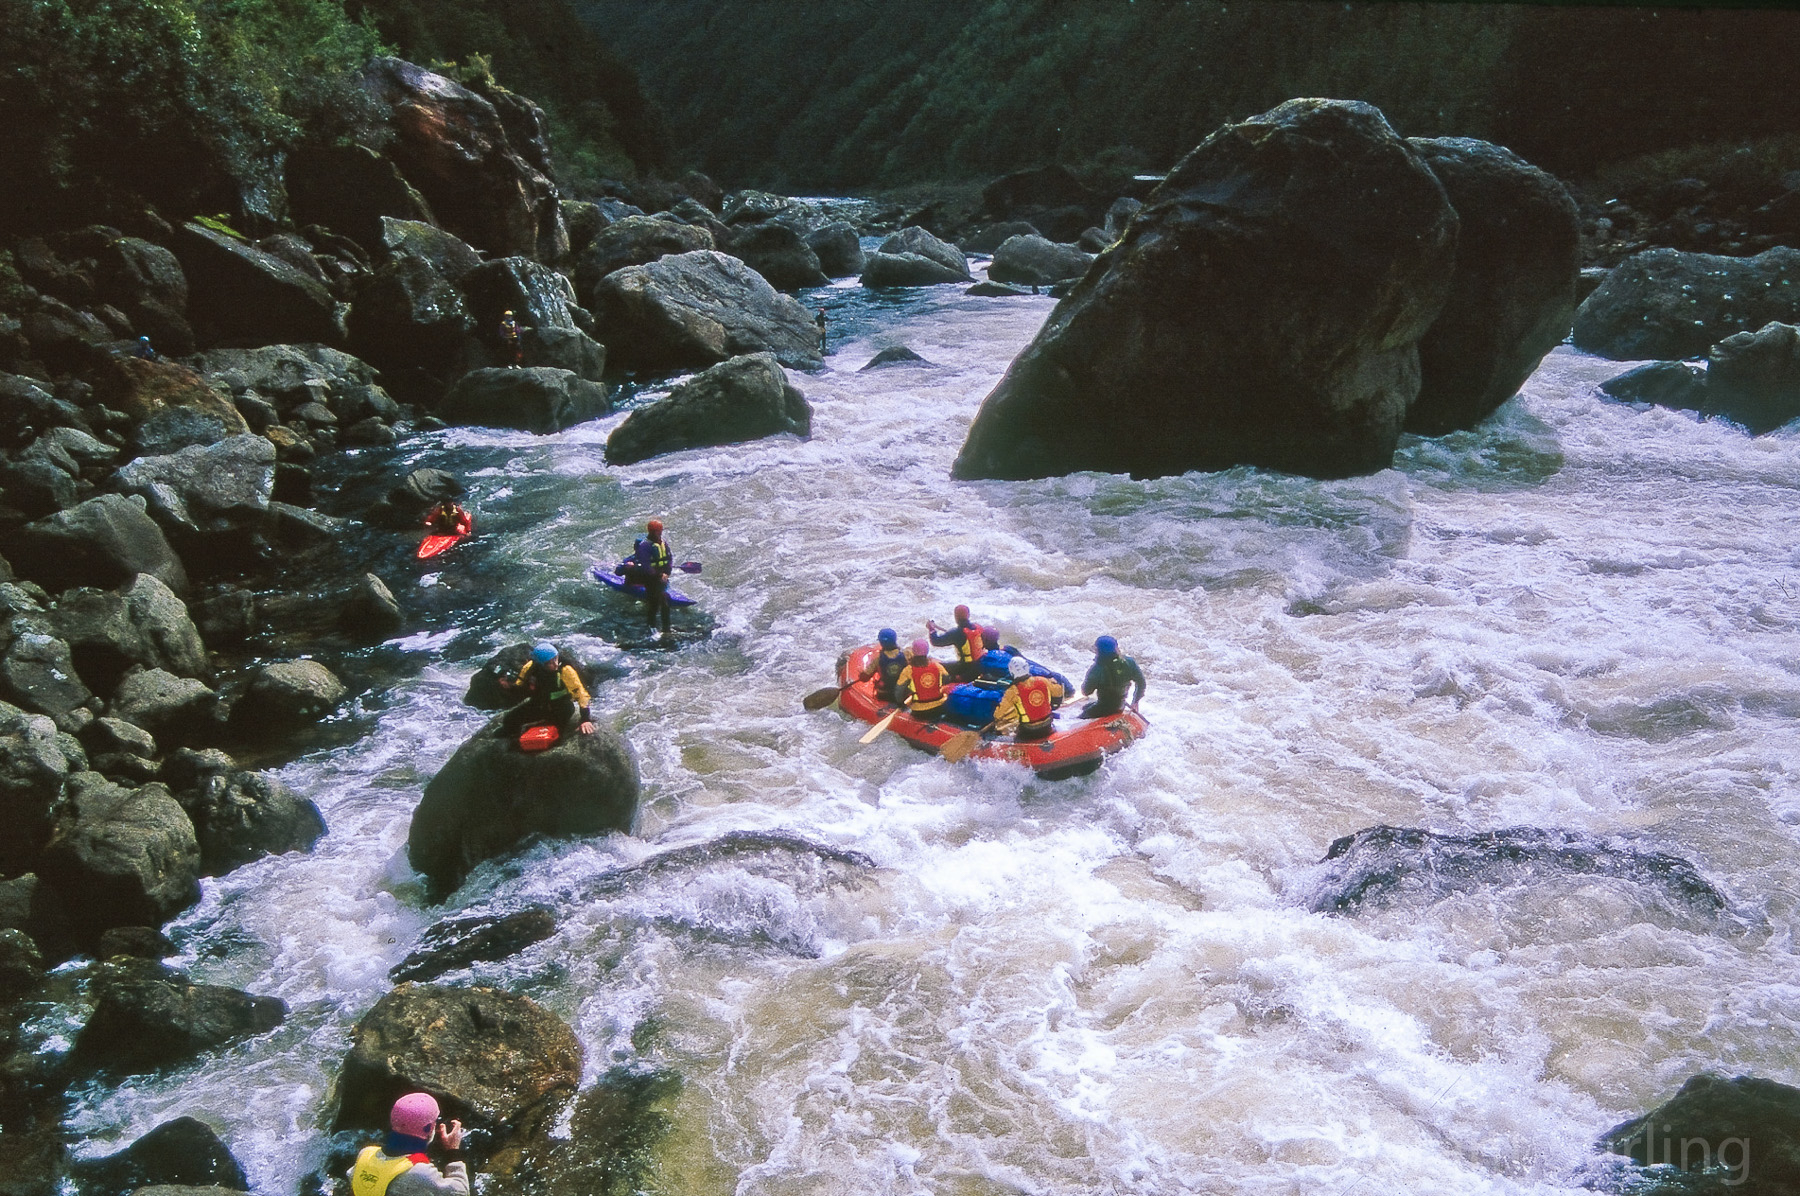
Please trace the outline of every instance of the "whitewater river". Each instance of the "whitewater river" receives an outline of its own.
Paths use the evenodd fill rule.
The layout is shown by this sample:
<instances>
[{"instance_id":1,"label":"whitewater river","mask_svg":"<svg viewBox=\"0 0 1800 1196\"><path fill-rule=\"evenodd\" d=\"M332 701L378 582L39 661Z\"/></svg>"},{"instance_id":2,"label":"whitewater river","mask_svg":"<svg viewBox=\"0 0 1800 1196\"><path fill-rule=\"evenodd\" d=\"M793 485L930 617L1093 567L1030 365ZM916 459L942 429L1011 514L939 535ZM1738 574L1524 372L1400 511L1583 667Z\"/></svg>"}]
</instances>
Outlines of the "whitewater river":
<instances>
[{"instance_id":1,"label":"whitewater river","mask_svg":"<svg viewBox=\"0 0 1800 1196\"><path fill-rule=\"evenodd\" d=\"M1404 444L1391 471L1327 483L1244 470L1143 481L1094 474L1031 482L951 483L948 469L978 404L1050 311L1051 299L973 300L952 286L879 298L845 285L804 297L833 307L834 352L822 373L792 376L815 408L814 433L607 468L602 443L619 416L549 438L457 428L414 439L377 477L432 464L468 480L483 534L424 573L396 541L379 568L419 614L415 632L378 650L406 677L345 715L361 736L278 769L330 822L316 853L263 860L215 882L171 931L196 976L285 998L293 1013L279 1031L174 1072L82 1094L72 1125L101 1154L182 1113L217 1125L262 1194L286 1194L327 1156L327 1096L352 1030L426 926L449 913L553 905L560 931L515 958L446 977L525 992L572 1022L587 1050L585 1084L652 1075L669 1128L643 1165L656 1194L1572 1193L1595 1174L1594 1139L1705 1068L1800 1083L1800 989L1794 952L1800 800L1800 434L1751 439L1727 426L1600 401L1594 384L1625 367L1560 349L1480 431ZM443 907L428 906L403 856L409 818L426 780L486 716L459 701L471 670L501 645L551 635L622 674L599 684L593 709L635 749L645 786L637 835L540 846L477 875ZM1046 783L1003 763L947 765L831 711L801 712L840 652L891 624L907 639L961 601L1032 656L1079 677L1097 634L1113 633L1148 673L1150 735L1088 778ZM1332 839L1381 822L1460 833L1530 825L1687 858L1730 899L1726 916L1701 916L1652 884L1579 875L1431 890L1349 915L1309 912ZM712 632L675 652L621 652L637 617L583 577L653 517L663 518ZM796 841L617 874L648 857L751 829ZM898 342L932 364L858 372L878 349ZM870 867L803 846L863 852Z\"/></svg>"}]
</instances>

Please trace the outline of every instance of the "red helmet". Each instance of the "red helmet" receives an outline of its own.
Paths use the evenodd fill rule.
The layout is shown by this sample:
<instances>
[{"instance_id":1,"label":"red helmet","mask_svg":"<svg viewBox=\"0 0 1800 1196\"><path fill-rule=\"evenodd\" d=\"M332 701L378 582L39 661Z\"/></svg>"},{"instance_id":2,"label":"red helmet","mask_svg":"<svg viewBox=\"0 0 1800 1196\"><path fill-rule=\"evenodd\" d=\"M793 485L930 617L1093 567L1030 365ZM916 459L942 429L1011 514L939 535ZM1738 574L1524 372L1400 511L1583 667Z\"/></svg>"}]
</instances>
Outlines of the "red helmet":
<instances>
[{"instance_id":1,"label":"red helmet","mask_svg":"<svg viewBox=\"0 0 1800 1196\"><path fill-rule=\"evenodd\" d=\"M663 531L663 524L660 520L654 519L648 520L647 529L648 533L653 536L660 536Z\"/></svg>"},{"instance_id":2,"label":"red helmet","mask_svg":"<svg viewBox=\"0 0 1800 1196\"><path fill-rule=\"evenodd\" d=\"M953 613L954 617L958 624L965 624L970 621L971 615L970 608L966 605L957 605L954 609Z\"/></svg>"}]
</instances>

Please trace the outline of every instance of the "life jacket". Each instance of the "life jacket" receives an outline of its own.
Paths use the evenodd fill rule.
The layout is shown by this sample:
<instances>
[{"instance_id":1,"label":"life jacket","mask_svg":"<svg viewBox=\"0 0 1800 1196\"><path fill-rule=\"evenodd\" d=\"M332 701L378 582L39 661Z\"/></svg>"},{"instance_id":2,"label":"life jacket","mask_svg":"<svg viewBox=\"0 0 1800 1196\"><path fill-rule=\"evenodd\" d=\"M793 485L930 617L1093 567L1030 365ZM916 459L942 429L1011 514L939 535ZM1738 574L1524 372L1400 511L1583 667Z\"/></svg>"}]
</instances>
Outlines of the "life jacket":
<instances>
[{"instance_id":1,"label":"life jacket","mask_svg":"<svg viewBox=\"0 0 1800 1196\"><path fill-rule=\"evenodd\" d=\"M393 1180L416 1165L428 1162L428 1155L421 1153L390 1158L382 1154L377 1146L368 1146L359 1153L352 1174L352 1196L384 1196Z\"/></svg>"},{"instance_id":2,"label":"life jacket","mask_svg":"<svg viewBox=\"0 0 1800 1196\"><path fill-rule=\"evenodd\" d=\"M1029 676L1016 682L1015 687L1018 702L1023 711L1023 723L1035 725L1047 722L1052 716L1053 705L1049 679L1036 676Z\"/></svg>"},{"instance_id":3,"label":"life jacket","mask_svg":"<svg viewBox=\"0 0 1800 1196\"><path fill-rule=\"evenodd\" d=\"M979 660L985 651L982 627L971 623L960 627L964 634L964 641L957 646L959 661L966 663Z\"/></svg>"},{"instance_id":4,"label":"life jacket","mask_svg":"<svg viewBox=\"0 0 1800 1196\"><path fill-rule=\"evenodd\" d=\"M944 685L948 675L943 665L932 659L922 666L909 665L911 686L914 696L911 709L931 709L948 699Z\"/></svg>"},{"instance_id":5,"label":"life jacket","mask_svg":"<svg viewBox=\"0 0 1800 1196\"><path fill-rule=\"evenodd\" d=\"M891 654L885 649L879 652L875 663L877 668L878 688L891 692L900 675L908 665L907 656L903 650L896 648Z\"/></svg>"},{"instance_id":6,"label":"life jacket","mask_svg":"<svg viewBox=\"0 0 1800 1196\"><path fill-rule=\"evenodd\" d=\"M1101 682L1096 688L1101 692L1114 692L1122 694L1134 683L1124 657L1116 655L1100 660L1101 674Z\"/></svg>"},{"instance_id":7,"label":"life jacket","mask_svg":"<svg viewBox=\"0 0 1800 1196\"><path fill-rule=\"evenodd\" d=\"M637 541L633 556L634 562L646 568L654 569L660 572L668 570L672 559L667 540L652 541L647 538L642 538ZM645 549L650 549L647 560Z\"/></svg>"},{"instance_id":8,"label":"life jacket","mask_svg":"<svg viewBox=\"0 0 1800 1196\"><path fill-rule=\"evenodd\" d=\"M542 668L534 661L527 664L520 683L529 699L549 701L572 698L562 672L567 665L560 666L552 673Z\"/></svg>"}]
</instances>

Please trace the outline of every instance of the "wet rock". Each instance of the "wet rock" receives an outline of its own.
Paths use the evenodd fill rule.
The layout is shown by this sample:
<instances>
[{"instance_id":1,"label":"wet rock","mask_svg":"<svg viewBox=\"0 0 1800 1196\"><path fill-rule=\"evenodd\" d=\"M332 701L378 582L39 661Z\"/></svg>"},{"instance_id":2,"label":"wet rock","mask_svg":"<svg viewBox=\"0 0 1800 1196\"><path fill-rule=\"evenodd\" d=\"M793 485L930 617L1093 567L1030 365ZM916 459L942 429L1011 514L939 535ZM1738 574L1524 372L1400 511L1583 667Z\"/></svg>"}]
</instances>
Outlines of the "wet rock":
<instances>
[{"instance_id":1,"label":"wet rock","mask_svg":"<svg viewBox=\"0 0 1800 1196\"><path fill-rule=\"evenodd\" d=\"M479 1147L478 1156L495 1153L539 1131L576 1087L584 1054L573 1032L561 1019L525 997L482 987L459 988L407 983L384 996L358 1024L337 1085L338 1109L333 1129L385 1129L391 1102L408 1091L427 1091L437 1099L446 1120L454 1118L480 1133L470 1145Z\"/></svg>"},{"instance_id":2,"label":"wet rock","mask_svg":"<svg viewBox=\"0 0 1800 1196\"><path fill-rule=\"evenodd\" d=\"M173 942L153 927L128 926L110 928L100 935L94 958L104 961L120 956L153 960L161 960L177 953Z\"/></svg>"},{"instance_id":3,"label":"wet rock","mask_svg":"<svg viewBox=\"0 0 1800 1196\"><path fill-rule=\"evenodd\" d=\"M1708 417L1728 419L1756 435L1768 433L1800 417L1800 327L1772 321L1755 332L1742 332L1726 338L1710 350L1706 379L1706 400L1703 410Z\"/></svg>"},{"instance_id":4,"label":"wet rock","mask_svg":"<svg viewBox=\"0 0 1800 1196\"><path fill-rule=\"evenodd\" d=\"M130 582L139 574L150 574L177 593L187 590L187 574L156 522L147 515L145 499L104 494L22 528L7 554L17 571L54 591L86 586L110 589Z\"/></svg>"},{"instance_id":5,"label":"wet rock","mask_svg":"<svg viewBox=\"0 0 1800 1196\"><path fill-rule=\"evenodd\" d=\"M547 907L534 906L506 915L453 919L434 924L423 933L416 948L389 973L395 982L427 981L477 962L493 961L509 957L552 935L557 927L554 912Z\"/></svg>"},{"instance_id":6,"label":"wet rock","mask_svg":"<svg viewBox=\"0 0 1800 1196\"><path fill-rule=\"evenodd\" d=\"M82 1196L126 1196L153 1185L211 1186L221 1190L248 1191L248 1182L241 1166L211 1127L196 1118L182 1117L159 1125L116 1154L76 1163L71 1170Z\"/></svg>"},{"instance_id":7,"label":"wet rock","mask_svg":"<svg viewBox=\"0 0 1800 1196\"><path fill-rule=\"evenodd\" d=\"M426 512L440 501L462 497L467 489L452 475L439 469L421 468L412 471L381 500L371 506L365 515L365 521L371 525L393 529L413 529L420 526Z\"/></svg>"},{"instance_id":8,"label":"wet rock","mask_svg":"<svg viewBox=\"0 0 1800 1196\"><path fill-rule=\"evenodd\" d=\"M1600 384L1599 390L1610 398L1626 403L1646 403L1682 410L1700 411L1705 405L1707 397L1707 380L1705 367L1684 362L1654 362L1625 372Z\"/></svg>"},{"instance_id":9,"label":"wet rock","mask_svg":"<svg viewBox=\"0 0 1800 1196\"><path fill-rule=\"evenodd\" d=\"M288 1011L285 1002L227 987L195 983L183 973L149 960L118 959L96 966L91 984L96 1007L76 1040L70 1063L79 1069L124 1073L142 1072L181 1062L239 1039L265 1033L282 1023Z\"/></svg>"},{"instance_id":10,"label":"wet rock","mask_svg":"<svg viewBox=\"0 0 1800 1196\"><path fill-rule=\"evenodd\" d=\"M467 306L479 329L486 331L493 345L492 365L512 365L505 346L499 343L497 330L505 312L511 310L520 328L520 346L525 366L543 366L569 370L587 381L600 382L604 373L605 349L582 330L571 311L576 296L567 278L549 267L518 256L490 262L469 273L460 283Z\"/></svg>"},{"instance_id":11,"label":"wet rock","mask_svg":"<svg viewBox=\"0 0 1800 1196\"><path fill-rule=\"evenodd\" d=\"M340 538L349 521L325 515L308 508L272 501L270 505L269 531L279 542L298 547L331 541ZM361 443L362 439L346 435L346 443ZM390 432L385 443L393 443L393 438Z\"/></svg>"},{"instance_id":12,"label":"wet rock","mask_svg":"<svg viewBox=\"0 0 1800 1196\"><path fill-rule=\"evenodd\" d=\"M42 857L41 876L64 896L74 932L82 941L93 942L108 927L130 925L160 926L198 899L199 848L190 819L164 786L154 783L130 790L92 773L78 773L69 779L65 804L55 814L55 831Z\"/></svg>"},{"instance_id":13,"label":"wet rock","mask_svg":"<svg viewBox=\"0 0 1800 1196\"><path fill-rule=\"evenodd\" d=\"M1573 322L1580 265L1580 216L1563 183L1498 146L1467 138L1413 139L1407 142L1443 184L1460 222L1451 287L1443 309L1419 343L1421 382L1419 395L1407 412L1406 430L1434 436L1475 426L1515 394L1549 351L1565 339Z\"/></svg>"},{"instance_id":14,"label":"wet rock","mask_svg":"<svg viewBox=\"0 0 1800 1196\"><path fill-rule=\"evenodd\" d=\"M324 285L291 265L247 243L192 221L181 225L174 248L190 284L190 318L197 334L204 342L253 345L315 341L336 344L345 334L332 295Z\"/></svg>"},{"instance_id":15,"label":"wet rock","mask_svg":"<svg viewBox=\"0 0 1800 1196\"><path fill-rule=\"evenodd\" d=\"M827 285L830 279L822 269L818 256L803 237L791 227L774 221L733 227L729 242L721 248L742 260L778 290L789 291Z\"/></svg>"},{"instance_id":16,"label":"wet rock","mask_svg":"<svg viewBox=\"0 0 1800 1196\"><path fill-rule=\"evenodd\" d=\"M455 235L431 224L408 219L384 218L381 222L380 246L391 256L411 256L427 263L434 271L452 284L457 284L483 263L481 254Z\"/></svg>"},{"instance_id":17,"label":"wet rock","mask_svg":"<svg viewBox=\"0 0 1800 1196\"><path fill-rule=\"evenodd\" d=\"M1561 875L1597 876L1623 880L1660 894L1681 910L1714 920L1730 912L1725 896L1684 859L1666 853L1641 851L1622 840L1601 838L1572 831L1521 827L1464 835L1378 825L1335 840L1327 852L1309 904L1315 912L1355 913L1363 909L1434 901L1479 888L1535 882Z\"/></svg>"},{"instance_id":18,"label":"wet rock","mask_svg":"<svg viewBox=\"0 0 1800 1196\"><path fill-rule=\"evenodd\" d=\"M325 666L314 660L294 660L261 665L254 671L252 681L232 712L233 724L247 730L265 734L309 725L331 715L349 694L343 683Z\"/></svg>"},{"instance_id":19,"label":"wet rock","mask_svg":"<svg viewBox=\"0 0 1800 1196\"><path fill-rule=\"evenodd\" d=\"M544 367L479 369L464 375L454 384L438 408L438 415L451 424L511 428L543 434L556 432L610 412L611 406L604 387L568 370Z\"/></svg>"},{"instance_id":20,"label":"wet rock","mask_svg":"<svg viewBox=\"0 0 1800 1196\"><path fill-rule=\"evenodd\" d=\"M523 1149L492 1161L486 1169L497 1185L514 1189L535 1181L550 1191L571 1193L652 1190L656 1180L657 1149L677 1124L673 1114L683 1086L679 1074L665 1069L649 1073L620 1066L611 1070L578 1096L569 1115L570 1137L540 1136L524 1144Z\"/></svg>"},{"instance_id":21,"label":"wet rock","mask_svg":"<svg viewBox=\"0 0 1800 1196\"><path fill-rule=\"evenodd\" d=\"M806 438L811 430L811 408L770 353L739 356L712 367L676 387L666 398L633 412L607 439L605 454L609 464L629 464L662 454L698 447L737 443L786 432Z\"/></svg>"},{"instance_id":22,"label":"wet rock","mask_svg":"<svg viewBox=\"0 0 1800 1196\"><path fill-rule=\"evenodd\" d=\"M650 264L626 267L605 277L595 290L594 309L614 364L622 368L669 371L708 366L737 355L769 351L788 368L815 368L820 364L817 331L807 310L791 296L783 295L737 259L716 252L700 251L665 257Z\"/></svg>"},{"instance_id":23,"label":"wet rock","mask_svg":"<svg viewBox=\"0 0 1800 1196\"><path fill-rule=\"evenodd\" d=\"M717 248L713 235L704 227L646 216L632 216L618 221L599 231L582 254L575 272L577 292L591 309L596 307L595 290L604 278L623 267L650 263L667 256Z\"/></svg>"},{"instance_id":24,"label":"wet rock","mask_svg":"<svg viewBox=\"0 0 1800 1196\"><path fill-rule=\"evenodd\" d=\"M1024 221L1005 221L976 226L958 242L958 246L967 253L992 254L1008 239L1019 236L1040 235L1035 227Z\"/></svg>"},{"instance_id":25,"label":"wet rock","mask_svg":"<svg viewBox=\"0 0 1800 1196\"><path fill-rule=\"evenodd\" d=\"M200 875L219 876L267 855L311 851L327 827L317 806L266 775L232 769L199 777L194 787L176 795L194 823L201 854Z\"/></svg>"},{"instance_id":26,"label":"wet rock","mask_svg":"<svg viewBox=\"0 0 1800 1196\"><path fill-rule=\"evenodd\" d=\"M0 882L0 928L17 930L27 935L49 964L59 963L76 951L67 912L59 895L32 871ZM40 844L36 842L22 843L15 842L15 846L28 846L34 856ZM20 826L17 839L23 840L25 828Z\"/></svg>"},{"instance_id":27,"label":"wet rock","mask_svg":"<svg viewBox=\"0 0 1800 1196\"><path fill-rule=\"evenodd\" d=\"M1771 321L1800 323L1800 248L1776 247L1754 257L1736 258L1658 248L1632 256L1616 267L1579 307L1572 331L1576 349L1619 360L1699 358L1713 345L1738 332L1758 330Z\"/></svg>"},{"instance_id":28,"label":"wet rock","mask_svg":"<svg viewBox=\"0 0 1800 1196\"><path fill-rule=\"evenodd\" d=\"M1800 1089L1756 1076L1725 1077L1711 1072L1692 1076L1671 1099L1646 1116L1615 1126L1597 1143L1599 1150L1627 1156L1645 1171L1631 1191L1654 1194L1706 1196L1786 1196L1800 1186Z\"/></svg>"},{"instance_id":29,"label":"wet rock","mask_svg":"<svg viewBox=\"0 0 1800 1196\"><path fill-rule=\"evenodd\" d=\"M273 486L276 454L274 447L266 438L247 433L210 445L195 445L166 456L139 458L116 472L115 483L124 493L143 496L152 515L169 528L191 537L218 535L257 529L264 523Z\"/></svg>"},{"instance_id":30,"label":"wet rock","mask_svg":"<svg viewBox=\"0 0 1800 1196\"><path fill-rule=\"evenodd\" d=\"M382 638L400 629L404 624L404 618L399 605L391 590L381 578L371 573L367 573L346 591L339 593L338 626L354 636L370 639Z\"/></svg>"},{"instance_id":31,"label":"wet rock","mask_svg":"<svg viewBox=\"0 0 1800 1196\"><path fill-rule=\"evenodd\" d=\"M966 258L960 249L941 240L920 226L910 226L888 237L874 254L868 256L861 279L862 286L873 288L921 286L971 281Z\"/></svg>"},{"instance_id":32,"label":"wet rock","mask_svg":"<svg viewBox=\"0 0 1800 1196\"><path fill-rule=\"evenodd\" d=\"M132 357L107 357L89 371L97 401L106 408L125 414L133 423L142 424L166 410L192 410L216 417L231 435L247 432L247 425L232 403L186 364L167 360L150 361Z\"/></svg>"},{"instance_id":33,"label":"wet rock","mask_svg":"<svg viewBox=\"0 0 1800 1196\"><path fill-rule=\"evenodd\" d=\"M975 285L967 289L965 294L978 297L1015 297L1029 295L1037 292L1008 284L987 281Z\"/></svg>"},{"instance_id":34,"label":"wet rock","mask_svg":"<svg viewBox=\"0 0 1800 1196\"><path fill-rule=\"evenodd\" d=\"M394 136L385 148L408 182L423 195L439 225L478 249L498 255L557 256L540 252L548 245L567 244L554 184L528 160L529 146L515 145L496 103L444 77L397 58L376 58L363 69L362 82L366 94L386 112L386 126ZM529 102L514 96L517 103L529 108Z\"/></svg>"},{"instance_id":35,"label":"wet rock","mask_svg":"<svg viewBox=\"0 0 1800 1196\"><path fill-rule=\"evenodd\" d=\"M598 727L592 735L571 734L549 751L522 753L512 737L501 738L497 718L461 747L428 784L413 817L408 840L408 859L440 895L456 888L479 862L511 853L528 838L586 836L629 831L635 817L639 790L638 766L627 745L614 732Z\"/></svg>"},{"instance_id":36,"label":"wet rock","mask_svg":"<svg viewBox=\"0 0 1800 1196\"><path fill-rule=\"evenodd\" d=\"M1069 246L1056 244L1036 234L1011 237L995 250L988 277L996 282L1046 286L1061 280L1080 277L1094 261L1094 255Z\"/></svg>"},{"instance_id":37,"label":"wet rock","mask_svg":"<svg viewBox=\"0 0 1800 1196\"><path fill-rule=\"evenodd\" d=\"M129 673L119 684L108 708L114 716L149 730L161 742L185 742L216 728L217 694L198 679L177 676L161 668Z\"/></svg>"},{"instance_id":38,"label":"wet rock","mask_svg":"<svg viewBox=\"0 0 1800 1196\"><path fill-rule=\"evenodd\" d=\"M351 350L385 371L412 371L436 385L455 375L461 362L471 351L475 325L456 286L427 260L408 253L396 253L358 284L347 321ZM403 393L417 398L426 382L403 383Z\"/></svg>"},{"instance_id":39,"label":"wet rock","mask_svg":"<svg viewBox=\"0 0 1800 1196\"><path fill-rule=\"evenodd\" d=\"M982 405L952 472L958 478L1027 478L1094 469L1146 477L1250 465L1319 477L1347 476L1387 468L1419 383L1417 342L1442 309L1452 278L1457 221L1440 184L1373 107L1350 101L1294 100L1249 121L1222 127L1183 160L1153 194L1124 236L1071 291Z\"/></svg>"},{"instance_id":40,"label":"wet rock","mask_svg":"<svg viewBox=\"0 0 1800 1196\"><path fill-rule=\"evenodd\" d=\"M398 442L398 437L394 430L377 418L371 417L357 422L344 430L341 440L343 447L379 447L390 446ZM325 527L322 538L331 538L332 531Z\"/></svg>"},{"instance_id":41,"label":"wet rock","mask_svg":"<svg viewBox=\"0 0 1800 1196\"><path fill-rule=\"evenodd\" d=\"M291 213L296 223L322 225L351 238L372 255L383 248L383 223L390 218L430 224L431 212L423 197L408 184L391 158L361 145L324 145L310 143L299 146L286 162L286 182Z\"/></svg>"},{"instance_id":42,"label":"wet rock","mask_svg":"<svg viewBox=\"0 0 1800 1196\"><path fill-rule=\"evenodd\" d=\"M10 927L0 928L0 1006L15 1001L39 986L45 977L45 966L43 957L35 942L22 930ZM547 937L548 931L538 937Z\"/></svg>"},{"instance_id":43,"label":"wet rock","mask_svg":"<svg viewBox=\"0 0 1800 1196\"><path fill-rule=\"evenodd\" d=\"M240 645L259 625L254 594L242 587L226 586L197 603L192 609L196 625L206 640L216 646Z\"/></svg>"},{"instance_id":44,"label":"wet rock","mask_svg":"<svg viewBox=\"0 0 1800 1196\"><path fill-rule=\"evenodd\" d=\"M931 364L905 345L893 345L882 349L864 366L858 372L911 364Z\"/></svg>"},{"instance_id":45,"label":"wet rock","mask_svg":"<svg viewBox=\"0 0 1800 1196\"><path fill-rule=\"evenodd\" d=\"M830 221L803 235L806 244L816 256L821 271L831 279L858 276L865 267L865 255L856 231L849 223L842 221Z\"/></svg>"},{"instance_id":46,"label":"wet rock","mask_svg":"<svg viewBox=\"0 0 1800 1196\"><path fill-rule=\"evenodd\" d=\"M55 624L42 615L25 614L12 617L3 634L9 638L0 657L0 696L26 710L49 716L65 729L74 730L68 717L94 697L79 675L70 646L57 637Z\"/></svg>"}]
</instances>

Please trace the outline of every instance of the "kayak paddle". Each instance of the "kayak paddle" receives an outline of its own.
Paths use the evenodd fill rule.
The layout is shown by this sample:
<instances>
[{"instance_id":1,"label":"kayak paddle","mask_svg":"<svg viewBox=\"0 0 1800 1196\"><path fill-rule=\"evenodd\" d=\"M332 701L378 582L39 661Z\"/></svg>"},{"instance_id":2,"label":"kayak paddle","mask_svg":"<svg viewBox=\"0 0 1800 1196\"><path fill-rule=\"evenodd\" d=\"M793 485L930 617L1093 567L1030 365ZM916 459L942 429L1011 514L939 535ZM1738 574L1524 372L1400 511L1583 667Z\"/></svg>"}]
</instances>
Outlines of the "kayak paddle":
<instances>
[{"instance_id":1,"label":"kayak paddle","mask_svg":"<svg viewBox=\"0 0 1800 1196\"><path fill-rule=\"evenodd\" d=\"M678 564L676 568L685 573L692 574L698 574L702 572L702 563L695 561L689 561Z\"/></svg>"},{"instance_id":2,"label":"kayak paddle","mask_svg":"<svg viewBox=\"0 0 1800 1196\"><path fill-rule=\"evenodd\" d=\"M913 699L909 697L875 725L859 739L859 744L867 744L871 742L887 729L901 710L909 708Z\"/></svg>"}]
</instances>

